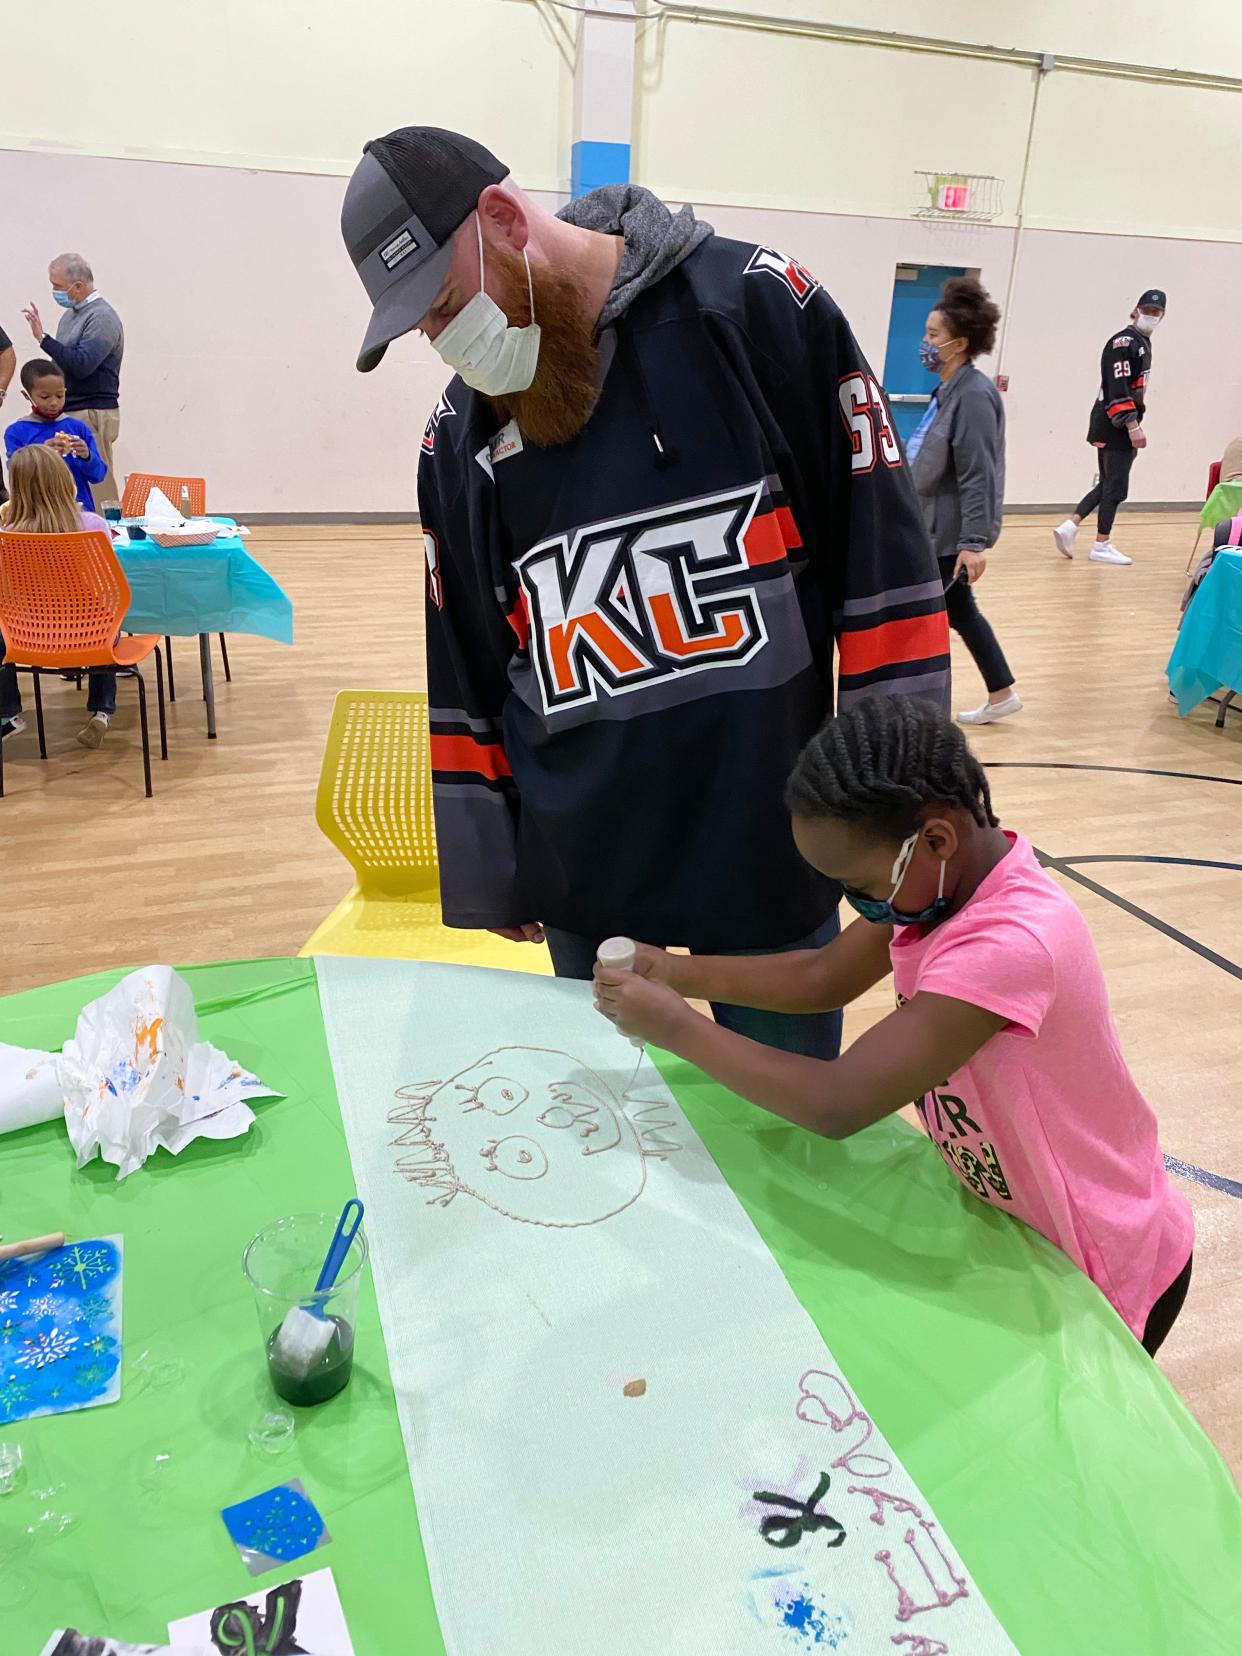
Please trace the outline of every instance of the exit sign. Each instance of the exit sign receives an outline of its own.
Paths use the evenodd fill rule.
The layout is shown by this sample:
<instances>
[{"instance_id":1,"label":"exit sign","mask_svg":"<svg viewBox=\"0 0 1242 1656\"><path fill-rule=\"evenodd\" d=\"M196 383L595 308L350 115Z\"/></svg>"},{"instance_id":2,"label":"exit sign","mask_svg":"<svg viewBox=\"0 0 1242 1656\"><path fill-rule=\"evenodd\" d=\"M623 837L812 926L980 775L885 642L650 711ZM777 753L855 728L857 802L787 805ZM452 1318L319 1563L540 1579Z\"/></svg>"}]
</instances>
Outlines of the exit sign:
<instances>
[{"instance_id":1,"label":"exit sign","mask_svg":"<svg viewBox=\"0 0 1242 1656\"><path fill-rule=\"evenodd\" d=\"M941 183L938 188L937 197L937 205L942 211L963 212L969 210L970 196L970 185L963 183Z\"/></svg>"}]
</instances>

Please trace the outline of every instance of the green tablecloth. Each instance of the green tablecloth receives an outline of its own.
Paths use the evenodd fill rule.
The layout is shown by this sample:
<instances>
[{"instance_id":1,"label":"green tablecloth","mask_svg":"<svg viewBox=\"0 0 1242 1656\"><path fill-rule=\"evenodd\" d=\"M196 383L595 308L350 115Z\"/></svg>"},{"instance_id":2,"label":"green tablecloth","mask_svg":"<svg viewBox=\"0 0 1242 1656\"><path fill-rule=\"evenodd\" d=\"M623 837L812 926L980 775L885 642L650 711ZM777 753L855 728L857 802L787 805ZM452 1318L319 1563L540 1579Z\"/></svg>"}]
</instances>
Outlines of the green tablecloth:
<instances>
[{"instance_id":1,"label":"green tablecloth","mask_svg":"<svg viewBox=\"0 0 1242 1656\"><path fill-rule=\"evenodd\" d=\"M1242 482L1223 482L1216 485L1201 510L1200 529L1212 528L1217 524L1236 515L1242 508Z\"/></svg>"},{"instance_id":2,"label":"green tablecloth","mask_svg":"<svg viewBox=\"0 0 1242 1656\"><path fill-rule=\"evenodd\" d=\"M867 1406L936 1510L1022 1656L1226 1656L1242 1628L1242 1504L1224 1465L1189 1413L1092 1285L1040 1237L975 1201L947 1175L933 1147L896 1119L838 1145L777 1122L671 1060L663 1064L668 1081ZM239 1271L243 1243L267 1221L288 1211L337 1208L353 1187L310 962L278 960L189 968L203 1034L288 1096L257 1106L258 1121L243 1140L195 1143L175 1161L163 1153L119 1186L99 1162L79 1173L59 1122L0 1138L0 1227L8 1238L62 1227L74 1237L124 1233L124 1391L118 1405L4 1427L65 1491L54 1501L81 1516L76 1529L32 1544L17 1561L40 1585L19 1608L0 1609L2 1656L35 1656L54 1624L146 1642L162 1638L167 1622L281 1578L249 1578L217 1516L221 1507L297 1475L325 1515L333 1542L299 1566L333 1568L358 1656L432 1656L442 1650L373 1296L367 1282L353 1384L335 1401L299 1416L295 1446L279 1460L258 1459L246 1433L269 1403L253 1311ZM70 1035L79 1007L117 980L114 972L0 999L0 1041L53 1049ZM133 1365L143 1353L188 1364L179 1386L145 1388ZM34 1513L28 1489L0 1500L0 1555L20 1516ZM680 1514L687 1492L669 1492Z\"/></svg>"}]
</instances>

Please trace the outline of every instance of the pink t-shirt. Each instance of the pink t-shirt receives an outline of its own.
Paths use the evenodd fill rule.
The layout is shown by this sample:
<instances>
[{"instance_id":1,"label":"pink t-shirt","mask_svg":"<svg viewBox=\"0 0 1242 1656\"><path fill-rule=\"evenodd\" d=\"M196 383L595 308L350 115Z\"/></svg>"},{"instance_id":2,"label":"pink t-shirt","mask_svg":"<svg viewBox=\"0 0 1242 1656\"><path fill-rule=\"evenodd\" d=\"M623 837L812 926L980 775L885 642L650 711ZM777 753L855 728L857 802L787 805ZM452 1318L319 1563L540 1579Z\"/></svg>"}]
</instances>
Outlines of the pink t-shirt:
<instances>
[{"instance_id":1,"label":"pink t-shirt","mask_svg":"<svg viewBox=\"0 0 1242 1656\"><path fill-rule=\"evenodd\" d=\"M1158 1141L1156 1119L1127 1068L1110 1011L1103 974L1088 927L1073 902L1041 868L1028 840L1007 832L1013 848L987 876L963 908L926 934L916 926L896 930L890 951L899 1002L920 992L942 994L983 1008L1009 1020L966 1064L916 1103L924 1126L952 1171L977 1197L1025 1221L1061 1248L1097 1285L1140 1338L1152 1305L1182 1270L1193 1247L1193 1219L1187 1200L1170 1186Z\"/></svg>"}]
</instances>

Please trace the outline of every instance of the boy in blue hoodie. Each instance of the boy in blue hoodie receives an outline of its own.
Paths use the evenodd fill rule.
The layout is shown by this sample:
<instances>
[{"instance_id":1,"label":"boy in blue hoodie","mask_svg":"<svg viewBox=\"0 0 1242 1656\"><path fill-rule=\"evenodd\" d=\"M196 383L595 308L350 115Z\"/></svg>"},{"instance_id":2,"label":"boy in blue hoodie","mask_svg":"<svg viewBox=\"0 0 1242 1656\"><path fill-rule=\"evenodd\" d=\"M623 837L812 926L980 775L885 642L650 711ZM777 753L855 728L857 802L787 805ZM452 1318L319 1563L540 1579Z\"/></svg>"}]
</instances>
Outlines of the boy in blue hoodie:
<instances>
[{"instance_id":1,"label":"boy in blue hoodie","mask_svg":"<svg viewBox=\"0 0 1242 1656\"><path fill-rule=\"evenodd\" d=\"M6 451L10 459L17 450L32 444L49 444L62 456L74 477L77 501L85 511L94 512L94 503L90 485L102 481L108 471L90 430L82 421L63 415L67 385L60 369L48 359L32 359L21 366L20 381L23 393L31 407L31 417L10 423L5 432Z\"/></svg>"}]
</instances>

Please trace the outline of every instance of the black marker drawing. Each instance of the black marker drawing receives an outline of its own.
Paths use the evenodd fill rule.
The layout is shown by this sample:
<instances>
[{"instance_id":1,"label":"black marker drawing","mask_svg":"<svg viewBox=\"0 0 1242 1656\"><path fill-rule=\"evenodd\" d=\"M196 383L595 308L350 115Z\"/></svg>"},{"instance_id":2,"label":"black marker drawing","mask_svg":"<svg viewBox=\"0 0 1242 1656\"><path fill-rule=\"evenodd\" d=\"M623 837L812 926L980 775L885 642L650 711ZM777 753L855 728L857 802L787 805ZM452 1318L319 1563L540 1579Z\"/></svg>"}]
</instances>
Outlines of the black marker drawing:
<instances>
[{"instance_id":1,"label":"black marker drawing","mask_svg":"<svg viewBox=\"0 0 1242 1656\"><path fill-rule=\"evenodd\" d=\"M267 1593L262 1609L243 1601L224 1605L213 1611L210 1623L210 1635L214 1649L224 1656L310 1656L296 1638L296 1625L303 1586L300 1578L274 1588Z\"/></svg>"},{"instance_id":2,"label":"black marker drawing","mask_svg":"<svg viewBox=\"0 0 1242 1656\"><path fill-rule=\"evenodd\" d=\"M806 1534L824 1530L833 1532L826 1545L830 1548L840 1547L846 1539L846 1530L834 1517L815 1511L819 1502L826 1494L831 1484L830 1474L822 1473L810 1498L802 1502L777 1493L756 1491L753 1498L756 1502L787 1508L790 1515L768 1514L760 1522L760 1533L771 1546L788 1549L798 1544Z\"/></svg>"},{"instance_id":3,"label":"black marker drawing","mask_svg":"<svg viewBox=\"0 0 1242 1656\"><path fill-rule=\"evenodd\" d=\"M459 1194L471 1196L505 1217L555 1229L597 1224L631 1207L646 1186L648 1160L662 1160L680 1148L675 1118L665 1101L653 1103L623 1096L604 1078L568 1054L551 1049L515 1046L498 1049L445 1080L415 1083L397 1091L401 1104L387 1119L404 1130L392 1143L405 1151L394 1167L406 1180L432 1192L427 1201L444 1208Z\"/></svg>"}]
</instances>

